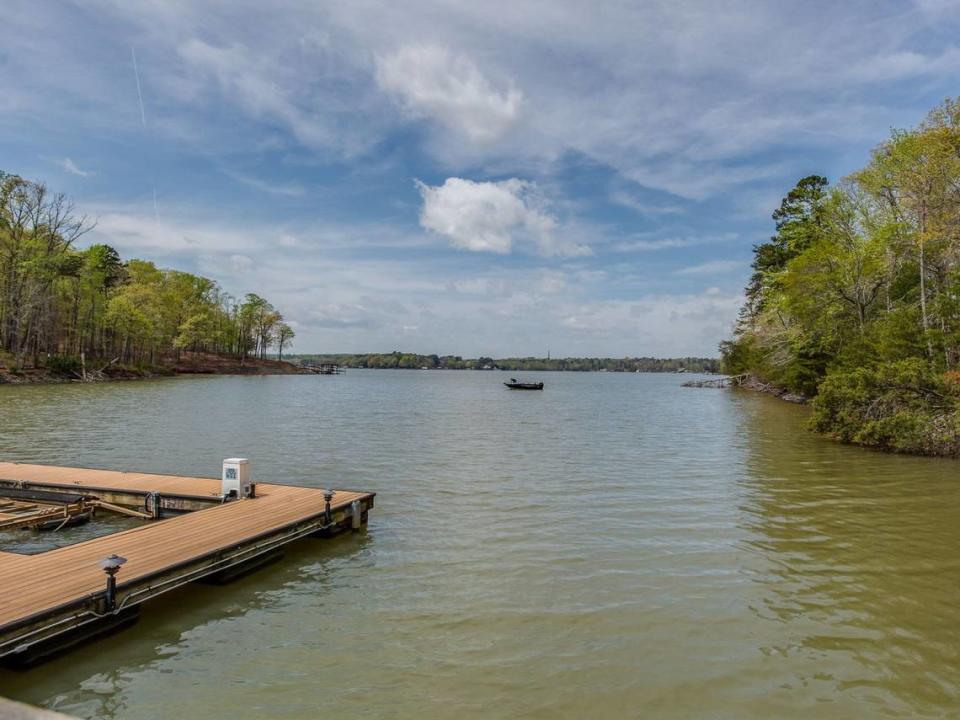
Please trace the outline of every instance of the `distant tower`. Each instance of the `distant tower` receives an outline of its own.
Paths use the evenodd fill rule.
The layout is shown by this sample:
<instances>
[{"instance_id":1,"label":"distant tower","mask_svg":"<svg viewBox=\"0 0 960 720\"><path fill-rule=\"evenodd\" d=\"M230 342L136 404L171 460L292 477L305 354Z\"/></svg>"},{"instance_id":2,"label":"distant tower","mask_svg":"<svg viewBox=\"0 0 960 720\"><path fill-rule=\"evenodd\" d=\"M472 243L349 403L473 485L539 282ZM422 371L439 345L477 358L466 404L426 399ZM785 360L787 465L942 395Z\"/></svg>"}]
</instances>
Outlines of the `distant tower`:
<instances>
[{"instance_id":1,"label":"distant tower","mask_svg":"<svg viewBox=\"0 0 960 720\"><path fill-rule=\"evenodd\" d=\"M548 347L548 351L547 356L548 362L550 359L550 351Z\"/></svg>"}]
</instances>

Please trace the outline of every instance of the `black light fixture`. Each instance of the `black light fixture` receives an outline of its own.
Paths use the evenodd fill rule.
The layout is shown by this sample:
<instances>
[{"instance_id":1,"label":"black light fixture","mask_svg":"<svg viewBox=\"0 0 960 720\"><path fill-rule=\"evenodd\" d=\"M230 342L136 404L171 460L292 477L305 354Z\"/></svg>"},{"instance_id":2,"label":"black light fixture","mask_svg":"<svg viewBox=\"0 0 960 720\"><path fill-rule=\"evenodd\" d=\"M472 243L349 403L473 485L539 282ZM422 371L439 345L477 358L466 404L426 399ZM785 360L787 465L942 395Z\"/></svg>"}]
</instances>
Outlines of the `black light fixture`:
<instances>
[{"instance_id":1,"label":"black light fixture","mask_svg":"<svg viewBox=\"0 0 960 720\"><path fill-rule=\"evenodd\" d=\"M106 594L105 597L106 610L111 612L116 609L116 574L127 561L127 559L116 554L112 554L100 561L100 566L107 576Z\"/></svg>"},{"instance_id":2,"label":"black light fixture","mask_svg":"<svg viewBox=\"0 0 960 720\"><path fill-rule=\"evenodd\" d=\"M331 504L334 494L333 490L328 489L324 490L325 510L325 521L328 525L332 521Z\"/></svg>"}]
</instances>

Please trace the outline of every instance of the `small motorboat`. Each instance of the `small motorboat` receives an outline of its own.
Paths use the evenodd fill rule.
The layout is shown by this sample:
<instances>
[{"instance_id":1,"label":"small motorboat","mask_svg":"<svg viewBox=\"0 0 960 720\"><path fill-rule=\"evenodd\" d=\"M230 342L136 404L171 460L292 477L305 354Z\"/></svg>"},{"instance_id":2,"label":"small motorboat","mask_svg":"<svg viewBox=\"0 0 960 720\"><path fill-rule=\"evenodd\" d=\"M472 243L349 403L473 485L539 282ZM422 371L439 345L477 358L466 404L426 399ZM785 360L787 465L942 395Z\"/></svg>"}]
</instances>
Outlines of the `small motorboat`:
<instances>
[{"instance_id":1,"label":"small motorboat","mask_svg":"<svg viewBox=\"0 0 960 720\"><path fill-rule=\"evenodd\" d=\"M70 528L88 523L92 518L92 510L79 513L66 515L65 517L58 517L35 525L34 529L41 531L54 531L65 528Z\"/></svg>"},{"instance_id":2,"label":"small motorboat","mask_svg":"<svg viewBox=\"0 0 960 720\"><path fill-rule=\"evenodd\" d=\"M544 382L533 383L535 382L518 382L515 378L511 378L509 382L505 382L504 385L510 389L519 390L543 390L544 386Z\"/></svg>"}]
</instances>

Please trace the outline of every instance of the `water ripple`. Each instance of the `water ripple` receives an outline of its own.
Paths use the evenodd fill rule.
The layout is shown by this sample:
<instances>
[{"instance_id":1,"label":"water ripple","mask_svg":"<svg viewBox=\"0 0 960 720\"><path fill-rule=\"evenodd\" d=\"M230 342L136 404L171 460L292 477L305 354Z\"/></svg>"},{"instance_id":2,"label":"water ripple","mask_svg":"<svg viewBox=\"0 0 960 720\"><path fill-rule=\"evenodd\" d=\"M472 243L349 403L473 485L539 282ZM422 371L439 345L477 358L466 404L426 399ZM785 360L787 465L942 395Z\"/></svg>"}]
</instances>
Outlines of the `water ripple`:
<instances>
[{"instance_id":1,"label":"water ripple","mask_svg":"<svg viewBox=\"0 0 960 720\"><path fill-rule=\"evenodd\" d=\"M820 440L803 431L805 409L747 393L683 389L676 376L547 373L544 393L508 393L497 373L362 371L336 377L202 378L106 385L0 389L0 457L28 461L216 476L222 457L248 455L258 479L370 489L379 493L368 534L296 545L282 562L224 588L198 587L152 603L139 627L24 675L0 674L0 692L88 717L314 718L324 708L361 718L621 718L753 718L950 717L960 705L960 487L953 462L881 455Z\"/></svg>"}]
</instances>

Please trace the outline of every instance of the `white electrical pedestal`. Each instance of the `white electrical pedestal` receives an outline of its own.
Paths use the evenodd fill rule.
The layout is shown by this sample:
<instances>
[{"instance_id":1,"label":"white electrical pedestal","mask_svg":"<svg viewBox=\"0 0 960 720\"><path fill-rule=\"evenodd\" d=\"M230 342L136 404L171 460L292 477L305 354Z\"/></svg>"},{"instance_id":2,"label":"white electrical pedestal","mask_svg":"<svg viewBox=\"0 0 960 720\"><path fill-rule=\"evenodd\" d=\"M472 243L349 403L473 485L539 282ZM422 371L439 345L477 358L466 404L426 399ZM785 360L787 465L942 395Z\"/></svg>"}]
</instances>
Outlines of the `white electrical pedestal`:
<instances>
[{"instance_id":1,"label":"white electrical pedestal","mask_svg":"<svg viewBox=\"0 0 960 720\"><path fill-rule=\"evenodd\" d=\"M242 498L253 496L253 486L250 476L250 465L248 460L244 458L230 458L223 460L221 494L226 497Z\"/></svg>"}]
</instances>

